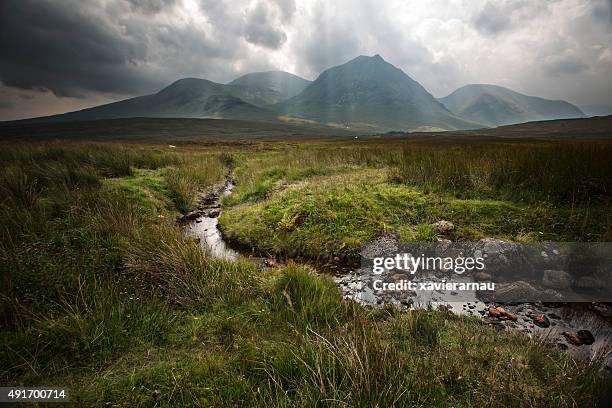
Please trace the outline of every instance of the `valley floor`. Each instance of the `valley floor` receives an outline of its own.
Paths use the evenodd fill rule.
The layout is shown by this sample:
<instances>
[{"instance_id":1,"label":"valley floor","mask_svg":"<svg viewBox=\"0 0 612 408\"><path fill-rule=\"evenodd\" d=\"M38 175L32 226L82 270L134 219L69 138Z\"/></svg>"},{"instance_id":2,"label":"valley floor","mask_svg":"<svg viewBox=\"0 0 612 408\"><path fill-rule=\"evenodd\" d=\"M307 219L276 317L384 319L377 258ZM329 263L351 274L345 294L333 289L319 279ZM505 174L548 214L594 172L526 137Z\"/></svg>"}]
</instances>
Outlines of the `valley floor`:
<instances>
[{"instance_id":1,"label":"valley floor","mask_svg":"<svg viewBox=\"0 0 612 408\"><path fill-rule=\"evenodd\" d=\"M433 143L422 141L341 141L303 142L176 143L176 146L60 143L3 146L0 157L4 171L0 181L1 324L0 381L5 385L68 386L73 405L93 406L399 406L591 406L605 384L598 362L584 363L526 334L495 330L475 319L432 310L402 311L393 307L367 308L343 299L332 279L313 273L311 266L349 265L358 262L361 244L390 231L407 241L433 241L438 238L432 223L442 219L455 223L454 241L493 237L519 241L609 241L612 236L610 213L610 143L545 142ZM184 236L175 219L196 207L198 194L223 182L230 169L236 184L233 194L223 199L220 224L227 238L241 247L288 261L263 270L247 260L225 261L206 255L195 241Z\"/></svg>"}]
</instances>

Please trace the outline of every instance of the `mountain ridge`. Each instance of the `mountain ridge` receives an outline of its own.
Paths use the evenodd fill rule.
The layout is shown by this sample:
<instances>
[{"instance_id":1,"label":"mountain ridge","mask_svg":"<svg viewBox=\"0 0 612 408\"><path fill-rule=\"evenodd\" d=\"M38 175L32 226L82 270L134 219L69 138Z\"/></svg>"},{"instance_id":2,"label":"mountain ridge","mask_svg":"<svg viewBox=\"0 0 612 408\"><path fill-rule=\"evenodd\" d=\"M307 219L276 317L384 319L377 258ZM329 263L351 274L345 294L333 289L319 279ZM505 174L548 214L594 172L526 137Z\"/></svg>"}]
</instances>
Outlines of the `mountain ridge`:
<instances>
[{"instance_id":1,"label":"mountain ridge","mask_svg":"<svg viewBox=\"0 0 612 408\"><path fill-rule=\"evenodd\" d=\"M465 118L491 126L507 125L532 121L576 118L585 117L584 113L577 106L565 101L548 99L535 96L526 95L498 85L488 84L469 84L459 88L445 97L437 99L442 103L452 112Z\"/></svg>"},{"instance_id":2,"label":"mountain ridge","mask_svg":"<svg viewBox=\"0 0 612 408\"><path fill-rule=\"evenodd\" d=\"M411 78L400 69L387 62L377 53L373 57L359 56L341 65L335 66L324 71L299 94L275 105L271 108L283 115L294 116L323 123L351 126L374 127L385 129L413 130L421 126L440 127L446 129L466 129L476 125L453 115L416 81Z\"/></svg>"},{"instance_id":3,"label":"mountain ridge","mask_svg":"<svg viewBox=\"0 0 612 408\"><path fill-rule=\"evenodd\" d=\"M444 98L436 99L417 81L376 54L372 56L360 55L345 63L325 69L313 82L283 71L268 71L245 74L226 84L191 77L179 79L155 93L72 112L38 118L24 119L19 122L47 122L110 119L139 117L148 118L204 118L272 122L284 122L349 129L353 131L390 131L459 130L551 119L559 119L586 116L579 108L565 101L556 101L522 94L497 85L485 84L471 84L459 88Z\"/></svg>"}]
</instances>

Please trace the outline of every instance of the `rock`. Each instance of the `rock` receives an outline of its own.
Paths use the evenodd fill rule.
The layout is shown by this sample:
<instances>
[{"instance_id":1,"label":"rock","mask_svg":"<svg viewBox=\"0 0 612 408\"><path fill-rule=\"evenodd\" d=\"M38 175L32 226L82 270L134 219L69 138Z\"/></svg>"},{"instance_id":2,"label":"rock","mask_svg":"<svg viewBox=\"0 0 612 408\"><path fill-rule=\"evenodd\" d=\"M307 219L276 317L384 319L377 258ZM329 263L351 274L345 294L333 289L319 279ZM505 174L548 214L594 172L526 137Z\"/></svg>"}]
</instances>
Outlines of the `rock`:
<instances>
[{"instance_id":1,"label":"rock","mask_svg":"<svg viewBox=\"0 0 612 408\"><path fill-rule=\"evenodd\" d=\"M517 321L517 316L501 307L489 307L488 310L489 316L498 318L503 319L503 318L508 319L513 321Z\"/></svg>"},{"instance_id":2,"label":"rock","mask_svg":"<svg viewBox=\"0 0 612 408\"><path fill-rule=\"evenodd\" d=\"M213 208L215 209L212 209L208 212L208 216L212 218L215 218L219 216L220 214L220 210L217 208Z\"/></svg>"},{"instance_id":3,"label":"rock","mask_svg":"<svg viewBox=\"0 0 612 408\"><path fill-rule=\"evenodd\" d=\"M579 330L577 333L578 337L582 340L582 344L589 345L593 344L595 341L595 339L592 333L588 330Z\"/></svg>"},{"instance_id":4,"label":"rock","mask_svg":"<svg viewBox=\"0 0 612 408\"><path fill-rule=\"evenodd\" d=\"M572 331L568 331L561 333L567 340L567 341L576 346L589 345L593 344L595 340L591 332L587 330L580 330L576 332Z\"/></svg>"},{"instance_id":5,"label":"rock","mask_svg":"<svg viewBox=\"0 0 612 408\"><path fill-rule=\"evenodd\" d=\"M533 315L532 318L533 322L539 327L546 328L550 326L550 321L546 315L544 314L539 314L537 315Z\"/></svg>"},{"instance_id":6,"label":"rock","mask_svg":"<svg viewBox=\"0 0 612 408\"><path fill-rule=\"evenodd\" d=\"M198 218L200 215L201 217L201 212L197 210L195 210L190 212L184 215L185 220L186 219L191 220Z\"/></svg>"},{"instance_id":7,"label":"rock","mask_svg":"<svg viewBox=\"0 0 612 408\"><path fill-rule=\"evenodd\" d=\"M400 303L405 306L412 306L414 302L414 300L410 298L404 298L400 300Z\"/></svg>"},{"instance_id":8,"label":"rock","mask_svg":"<svg viewBox=\"0 0 612 408\"><path fill-rule=\"evenodd\" d=\"M572 282L571 275L565 271L557 270L545 270L543 276L542 280L542 284L547 287L555 289L566 289L570 287Z\"/></svg>"},{"instance_id":9,"label":"rock","mask_svg":"<svg viewBox=\"0 0 612 408\"><path fill-rule=\"evenodd\" d=\"M491 281L492 279L492 275L486 272L482 272L482 271L474 274L473 277L476 281Z\"/></svg>"},{"instance_id":10,"label":"rock","mask_svg":"<svg viewBox=\"0 0 612 408\"><path fill-rule=\"evenodd\" d=\"M440 233L444 235L448 234L449 233L454 230L455 227L454 224L448 221L447 221L442 220L435 223L435 229Z\"/></svg>"},{"instance_id":11,"label":"rock","mask_svg":"<svg viewBox=\"0 0 612 408\"><path fill-rule=\"evenodd\" d=\"M199 218L195 220L196 223L200 223L203 221Z\"/></svg>"}]
</instances>

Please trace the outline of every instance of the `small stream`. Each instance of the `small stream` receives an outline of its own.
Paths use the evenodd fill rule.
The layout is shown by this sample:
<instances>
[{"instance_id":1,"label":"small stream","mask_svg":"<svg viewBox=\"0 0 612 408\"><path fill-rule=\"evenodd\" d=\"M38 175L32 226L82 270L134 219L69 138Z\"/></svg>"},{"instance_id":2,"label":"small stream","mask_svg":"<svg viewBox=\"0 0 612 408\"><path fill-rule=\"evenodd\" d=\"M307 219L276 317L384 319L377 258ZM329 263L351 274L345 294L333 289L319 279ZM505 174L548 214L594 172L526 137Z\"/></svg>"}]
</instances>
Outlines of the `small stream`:
<instances>
[{"instance_id":1,"label":"small stream","mask_svg":"<svg viewBox=\"0 0 612 408\"><path fill-rule=\"evenodd\" d=\"M223 197L231 194L234 187L232 180L228 178L221 192L215 196L211 202L200 206L201 215L187 224L185 231L187 235L200 240L200 244L205 251L214 257L229 260L237 260L240 256L239 252L231 248L224 240L218 226L218 217L220 202Z\"/></svg>"},{"instance_id":2,"label":"small stream","mask_svg":"<svg viewBox=\"0 0 612 408\"><path fill-rule=\"evenodd\" d=\"M584 304L551 306L540 303L519 303L503 307L518 317L516 321L494 321L494 325L500 329L519 330L530 336L538 336L581 359L590 360L599 356L605 356L605 367L612 370L612 354L609 352L612 340L612 326L609 320L603 317ZM406 309L411 308L443 307L457 314L478 316L488 323L487 308L494 304L477 300L475 294L467 294L451 293L453 299L449 302L447 296L445 301L435 296L426 298L421 295L416 295L407 302L403 303L393 299L386 299L375 293L366 285L362 285L360 278L360 270L337 274L335 280L344 297L365 305L372 306L389 302ZM214 257L229 260L235 260L242 256L224 240L218 225L219 208L223 197L231 194L234 187L232 180L228 177L224 186L206 197L198 208L199 213L188 222L184 229L187 235L199 240L201 247ZM592 345L575 346L567 342L561 334L566 331L586 330L590 331L596 339ZM535 314L544 314L550 318L550 326L545 328L536 326L531 317ZM261 261L261 257L252 259Z\"/></svg>"}]
</instances>

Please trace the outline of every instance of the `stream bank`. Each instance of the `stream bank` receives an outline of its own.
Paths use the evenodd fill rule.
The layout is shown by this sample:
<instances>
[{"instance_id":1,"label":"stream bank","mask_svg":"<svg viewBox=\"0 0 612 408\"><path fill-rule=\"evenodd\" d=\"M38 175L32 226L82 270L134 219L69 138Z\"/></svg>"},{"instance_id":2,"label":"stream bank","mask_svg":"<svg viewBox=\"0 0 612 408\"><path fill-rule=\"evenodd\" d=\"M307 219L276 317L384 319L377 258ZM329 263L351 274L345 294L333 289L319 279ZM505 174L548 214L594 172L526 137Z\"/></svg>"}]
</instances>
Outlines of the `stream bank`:
<instances>
[{"instance_id":1,"label":"stream bank","mask_svg":"<svg viewBox=\"0 0 612 408\"><path fill-rule=\"evenodd\" d=\"M405 299L399 300L376 293L366 284L362 282L363 271L358 268L335 267L334 279L345 298L353 300L365 306L374 306L390 303L404 309L425 308L435 308L449 311L456 314L479 317L484 323L501 330L512 330L521 331L532 337L541 338L562 350L566 350L581 360L591 360L602 359L607 370L612 370L612 356L610 352L612 337L612 308L606 304L559 304L543 302L504 304L480 300L475 293L466 293L438 291L426 296L415 293ZM223 184L200 196L198 209L182 216L178 219L184 226L185 233L198 241L203 249L213 257L229 260L235 260L242 256L250 259L261 267L277 264L275 260L241 252L227 243L224 239L218 223L222 198L232 193L235 184L229 174ZM398 245L389 237L382 237L374 244L379 246ZM431 276L423 276L427 279L436 278Z\"/></svg>"}]
</instances>

